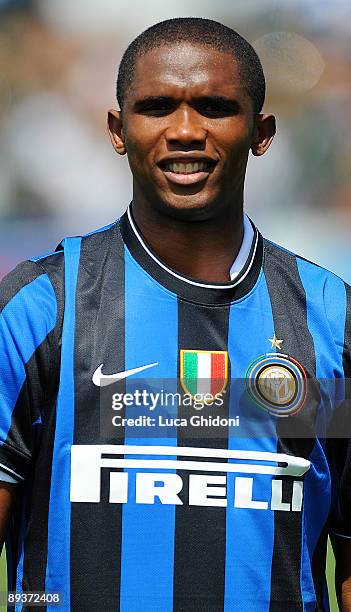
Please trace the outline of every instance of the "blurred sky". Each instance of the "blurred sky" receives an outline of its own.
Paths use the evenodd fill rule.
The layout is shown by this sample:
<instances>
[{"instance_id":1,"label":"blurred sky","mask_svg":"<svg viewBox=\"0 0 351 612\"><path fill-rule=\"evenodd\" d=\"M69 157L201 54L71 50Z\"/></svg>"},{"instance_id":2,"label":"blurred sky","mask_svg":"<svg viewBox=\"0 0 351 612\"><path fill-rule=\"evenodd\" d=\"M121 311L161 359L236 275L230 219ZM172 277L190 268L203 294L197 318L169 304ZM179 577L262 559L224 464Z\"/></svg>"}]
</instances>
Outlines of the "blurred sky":
<instances>
[{"instance_id":1,"label":"blurred sky","mask_svg":"<svg viewBox=\"0 0 351 612\"><path fill-rule=\"evenodd\" d=\"M262 157L249 159L245 195L245 207L264 235L334 271L351 283L351 137L351 2L342 0L209 0L178 0L174 9L160 0L74 0L0 0L0 276L24 258L53 250L62 237L93 230L120 216L131 199L131 177L126 160L114 155L106 133L106 109L115 106L115 81L120 57L130 41L148 26L163 19L179 16L199 16L213 18L234 28L254 45L263 63L268 89L264 111L275 113L277 120L277 134L269 151Z\"/></svg>"}]
</instances>

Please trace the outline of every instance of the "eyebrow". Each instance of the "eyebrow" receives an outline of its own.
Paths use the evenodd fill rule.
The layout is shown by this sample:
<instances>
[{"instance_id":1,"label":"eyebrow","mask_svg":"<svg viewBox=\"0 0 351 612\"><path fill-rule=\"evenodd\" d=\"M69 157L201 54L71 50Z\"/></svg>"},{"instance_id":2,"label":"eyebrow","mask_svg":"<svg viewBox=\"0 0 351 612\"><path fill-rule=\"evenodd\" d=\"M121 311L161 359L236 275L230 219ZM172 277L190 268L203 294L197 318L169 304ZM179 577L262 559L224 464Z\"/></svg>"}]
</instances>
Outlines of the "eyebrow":
<instances>
[{"instance_id":1,"label":"eyebrow","mask_svg":"<svg viewBox=\"0 0 351 612\"><path fill-rule=\"evenodd\" d=\"M242 108L238 100L226 96L212 95L205 96L197 96L191 99L191 105L196 106L204 106L209 103L218 105L228 110L239 112ZM173 105L177 103L177 99L171 96L147 96L135 101L133 107L136 112L144 110L149 106L162 103Z\"/></svg>"}]
</instances>

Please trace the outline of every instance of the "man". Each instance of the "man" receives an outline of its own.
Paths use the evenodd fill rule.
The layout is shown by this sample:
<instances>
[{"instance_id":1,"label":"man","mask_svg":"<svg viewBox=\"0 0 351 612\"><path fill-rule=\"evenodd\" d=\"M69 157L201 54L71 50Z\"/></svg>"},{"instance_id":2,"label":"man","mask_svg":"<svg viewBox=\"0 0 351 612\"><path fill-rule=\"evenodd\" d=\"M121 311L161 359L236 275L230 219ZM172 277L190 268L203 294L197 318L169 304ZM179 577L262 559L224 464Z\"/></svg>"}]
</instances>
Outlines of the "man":
<instances>
[{"instance_id":1,"label":"man","mask_svg":"<svg viewBox=\"0 0 351 612\"><path fill-rule=\"evenodd\" d=\"M329 609L325 580L325 556L328 531L334 535L340 607L351 611L350 447L347 439L325 440L333 409L337 415L345 397L338 388L338 401L330 400L327 382L350 377L351 289L333 274L265 240L243 212L244 179L249 152L261 157L269 147L275 134L275 118L261 113L266 88L260 61L248 42L226 26L201 18L167 20L146 30L127 49L119 70L117 93L121 111L109 110L108 125L113 146L119 155L127 154L133 177L133 202L118 222L82 238L66 239L54 254L23 263L2 282L1 349L2 407L0 461L3 473L21 484L3 484L1 491L1 522L3 535L7 524L10 585L16 592L41 591L61 593L64 610L288 611ZM148 392L158 381L180 381L184 395L157 411L162 420L152 421ZM114 404L114 428L105 426L110 412L104 391ZM135 434L135 415L146 418ZM166 413L171 416L166 432L163 424ZM210 420L220 415L220 427ZM146 389L133 387L146 380Z\"/></svg>"}]
</instances>

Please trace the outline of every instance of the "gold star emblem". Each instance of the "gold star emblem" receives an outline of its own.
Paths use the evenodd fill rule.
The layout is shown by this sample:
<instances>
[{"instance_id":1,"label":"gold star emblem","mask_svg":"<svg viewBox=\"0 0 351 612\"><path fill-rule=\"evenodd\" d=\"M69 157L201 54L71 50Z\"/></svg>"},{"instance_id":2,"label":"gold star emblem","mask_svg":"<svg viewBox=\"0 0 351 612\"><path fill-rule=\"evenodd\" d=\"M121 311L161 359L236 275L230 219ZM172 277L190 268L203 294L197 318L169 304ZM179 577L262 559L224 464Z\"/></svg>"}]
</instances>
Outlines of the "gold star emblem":
<instances>
[{"instance_id":1,"label":"gold star emblem","mask_svg":"<svg viewBox=\"0 0 351 612\"><path fill-rule=\"evenodd\" d=\"M267 339L271 342L271 348L276 348L279 350L281 349L281 345L283 341L282 339L277 339L275 332L273 338L271 338Z\"/></svg>"}]
</instances>

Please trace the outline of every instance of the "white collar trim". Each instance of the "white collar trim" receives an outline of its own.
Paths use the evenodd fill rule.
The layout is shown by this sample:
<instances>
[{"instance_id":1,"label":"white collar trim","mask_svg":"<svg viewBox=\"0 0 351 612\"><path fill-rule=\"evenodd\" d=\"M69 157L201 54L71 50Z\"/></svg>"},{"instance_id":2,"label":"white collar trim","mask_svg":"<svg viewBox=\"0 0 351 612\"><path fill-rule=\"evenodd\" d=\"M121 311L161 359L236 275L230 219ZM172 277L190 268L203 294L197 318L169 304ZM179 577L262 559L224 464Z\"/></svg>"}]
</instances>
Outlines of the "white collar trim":
<instances>
[{"instance_id":1,"label":"white collar trim","mask_svg":"<svg viewBox=\"0 0 351 612\"><path fill-rule=\"evenodd\" d=\"M240 273L246 263L249 256L253 241L254 237L254 231L251 223L248 216L244 213L244 234L242 243L238 253L230 269L230 277L233 281Z\"/></svg>"},{"instance_id":2,"label":"white collar trim","mask_svg":"<svg viewBox=\"0 0 351 612\"><path fill-rule=\"evenodd\" d=\"M250 263L245 272L236 282L228 283L224 285L216 284L203 283L190 279L179 274L167 266L151 252L148 246L144 241L137 229L131 214L130 205L127 210L128 219L132 229L139 242L143 248L154 261L168 273L182 281L188 284L199 287L218 289L230 289L241 283L248 274L254 262L258 243L258 233L256 230L255 242ZM251 246L253 241L254 233L251 222L245 213L244 220L244 238L240 249L238 255L233 264L231 270L231 272L234 265L236 269L239 254L242 262L242 250L245 256L248 242L249 242L249 250L245 260L239 271L239 272L234 271L235 279L247 261ZM246 230L246 223L249 225L252 231L251 242L250 241L250 232ZM249 232L249 236L247 239L246 236Z\"/></svg>"}]
</instances>

